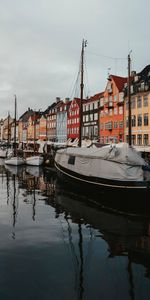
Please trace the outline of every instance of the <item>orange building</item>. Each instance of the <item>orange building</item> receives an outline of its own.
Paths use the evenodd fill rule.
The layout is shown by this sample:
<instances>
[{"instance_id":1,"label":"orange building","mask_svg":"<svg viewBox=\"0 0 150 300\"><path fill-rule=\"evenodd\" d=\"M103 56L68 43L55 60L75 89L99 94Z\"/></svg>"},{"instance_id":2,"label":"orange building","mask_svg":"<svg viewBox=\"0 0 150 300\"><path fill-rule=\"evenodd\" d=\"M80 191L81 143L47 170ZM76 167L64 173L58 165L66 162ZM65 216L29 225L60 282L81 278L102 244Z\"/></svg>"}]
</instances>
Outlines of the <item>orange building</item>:
<instances>
[{"instance_id":1,"label":"orange building","mask_svg":"<svg viewBox=\"0 0 150 300\"><path fill-rule=\"evenodd\" d=\"M44 141L48 140L47 139L47 120L45 115L43 114L40 119L39 122L39 140Z\"/></svg>"},{"instance_id":2,"label":"orange building","mask_svg":"<svg viewBox=\"0 0 150 300\"><path fill-rule=\"evenodd\" d=\"M99 115L100 124L99 129L100 127L100 142L103 143L108 143L112 142L117 143L124 140L124 94L123 90L124 88L124 84L127 83L127 78L122 77L113 75L109 75L109 76L103 98L100 99L100 117Z\"/></svg>"},{"instance_id":3,"label":"orange building","mask_svg":"<svg viewBox=\"0 0 150 300\"><path fill-rule=\"evenodd\" d=\"M28 143L30 141L35 141L33 140L37 141L39 138L39 125L41 116L41 112L37 111L39 112L34 112L34 114L29 117L28 124L27 135L27 139Z\"/></svg>"}]
</instances>

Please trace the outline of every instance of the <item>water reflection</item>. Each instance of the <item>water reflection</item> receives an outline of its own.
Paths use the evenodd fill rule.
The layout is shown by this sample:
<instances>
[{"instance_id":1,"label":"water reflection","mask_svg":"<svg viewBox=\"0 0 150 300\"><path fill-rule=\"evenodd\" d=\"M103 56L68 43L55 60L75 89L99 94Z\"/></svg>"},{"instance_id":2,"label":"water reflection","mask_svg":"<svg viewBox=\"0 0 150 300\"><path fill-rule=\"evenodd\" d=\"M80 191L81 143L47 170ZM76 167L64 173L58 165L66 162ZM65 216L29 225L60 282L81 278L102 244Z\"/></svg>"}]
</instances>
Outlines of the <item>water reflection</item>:
<instances>
[{"instance_id":1,"label":"water reflection","mask_svg":"<svg viewBox=\"0 0 150 300\"><path fill-rule=\"evenodd\" d=\"M147 213L142 215L138 213L131 214L131 212L113 210L97 204L76 192L68 189L60 184L55 173L51 170L34 167L29 168L24 166L14 167L8 167L0 166L0 175L6 178L7 198L7 204L11 203L13 224L12 236L15 240L15 229L17 222L17 218L19 215L18 208L20 204L18 200L20 191L23 191L23 202L32 206L31 217L35 224L39 212L40 215L40 207L41 203L53 208L55 213L55 218L61 223L62 232L64 243L68 245L74 268L74 287L77 297L71 294L65 299L91 299L93 294L93 299L99 299L98 295L106 295L103 299L110 299L111 293L114 297L112 290L113 282L117 272L114 275L119 257L121 260L121 267L117 268L122 272L117 279L120 285L120 290L124 284L124 290L119 299L149 299L150 295L150 281L145 287L145 291L142 290L143 296L138 296L139 287L141 283L144 284L144 278L150 279L150 217ZM102 285L108 283L106 278L111 270L110 292L105 285L105 292L101 293ZM116 286L117 292L120 293L119 286ZM100 276L102 283L99 283L98 276ZM126 281L126 277L128 280L128 284L121 281ZM109 270L103 269L104 265ZM138 279L139 271L141 275ZM77 230L75 232L75 225Z\"/></svg>"}]
</instances>

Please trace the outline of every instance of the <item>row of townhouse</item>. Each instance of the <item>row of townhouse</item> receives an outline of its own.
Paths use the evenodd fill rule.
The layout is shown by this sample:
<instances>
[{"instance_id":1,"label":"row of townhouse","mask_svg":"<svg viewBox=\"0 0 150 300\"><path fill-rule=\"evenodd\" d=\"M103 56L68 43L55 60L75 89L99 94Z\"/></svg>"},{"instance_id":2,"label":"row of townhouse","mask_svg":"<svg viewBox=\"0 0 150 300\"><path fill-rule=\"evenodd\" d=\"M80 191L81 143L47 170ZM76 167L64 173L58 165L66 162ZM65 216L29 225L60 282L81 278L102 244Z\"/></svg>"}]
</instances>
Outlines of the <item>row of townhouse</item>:
<instances>
[{"instance_id":1,"label":"row of townhouse","mask_svg":"<svg viewBox=\"0 0 150 300\"><path fill-rule=\"evenodd\" d=\"M108 143L113 142L117 143L121 141L129 141L129 115L128 82L128 78L114 75L109 75L107 81L105 90L89 98L83 100L82 113L82 138L98 139L102 143ZM80 99L78 98L61 100L58 96L53 103L43 112L37 110L36 112L29 108L18 120L17 138L19 142L26 142L35 140L64 142L69 139L74 140L79 138L80 118ZM150 145L150 65L148 65L140 73L131 72L130 83L131 122L132 144L137 145ZM9 123L7 117L5 120L0 122L0 132L1 140L13 140L13 131L9 127L14 128L12 117Z\"/></svg>"}]
</instances>

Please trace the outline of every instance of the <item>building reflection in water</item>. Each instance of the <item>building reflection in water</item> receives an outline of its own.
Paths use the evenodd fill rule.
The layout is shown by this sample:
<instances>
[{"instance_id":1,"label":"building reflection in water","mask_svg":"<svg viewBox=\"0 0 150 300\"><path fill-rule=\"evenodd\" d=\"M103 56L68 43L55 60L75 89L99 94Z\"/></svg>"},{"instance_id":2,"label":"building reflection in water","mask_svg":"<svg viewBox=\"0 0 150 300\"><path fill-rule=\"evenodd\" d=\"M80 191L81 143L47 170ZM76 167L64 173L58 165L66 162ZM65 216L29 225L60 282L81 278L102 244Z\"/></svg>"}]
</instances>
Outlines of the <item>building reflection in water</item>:
<instances>
[{"instance_id":1,"label":"building reflection in water","mask_svg":"<svg viewBox=\"0 0 150 300\"><path fill-rule=\"evenodd\" d=\"M45 201L45 204L52 206L55 210L55 217L61 220L63 217L68 229L68 240L74 261L76 286L78 290L78 299L84 299L85 283L85 272L87 260L85 259L84 246L84 235L82 231L82 227L83 225L91 231L90 235L92 241L92 228L98 230L100 238L104 239L108 246L108 259L112 259L115 257L127 256L128 260L128 264L126 267L130 288L130 298L135 299L134 289L135 290L133 276L134 278L133 264L142 265L145 269L145 277L150 278L150 216L137 214L132 215L130 214L112 210L112 211L97 205L91 202L91 199L86 199L74 191L70 191L65 187L60 184L55 173L35 167L30 168L20 167L16 169L10 168L6 170L7 186L8 191L7 196L7 201L9 204L10 198L10 178L12 178L14 192L12 202L13 213L12 213L14 230L17 219L18 204L16 183L18 182L19 189L25 189L24 199L30 194L33 196L32 207L32 219L35 220L36 216L36 205L38 205L39 201ZM78 251L73 243L72 230L72 224L76 224L78 227ZM42 196L38 202L36 202L36 195L38 194ZM15 230L13 231L13 238L15 238ZM2 168L0 171L2 176Z\"/></svg>"}]
</instances>

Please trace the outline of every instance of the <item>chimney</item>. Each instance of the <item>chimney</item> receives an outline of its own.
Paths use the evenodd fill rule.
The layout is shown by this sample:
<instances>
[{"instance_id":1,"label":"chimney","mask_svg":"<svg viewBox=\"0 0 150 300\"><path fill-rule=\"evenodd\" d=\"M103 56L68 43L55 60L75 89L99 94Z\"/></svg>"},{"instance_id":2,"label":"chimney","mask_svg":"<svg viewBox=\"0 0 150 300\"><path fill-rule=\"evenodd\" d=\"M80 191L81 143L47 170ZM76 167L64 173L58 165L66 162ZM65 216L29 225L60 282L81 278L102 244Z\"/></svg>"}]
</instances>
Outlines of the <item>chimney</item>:
<instances>
[{"instance_id":1,"label":"chimney","mask_svg":"<svg viewBox=\"0 0 150 300\"><path fill-rule=\"evenodd\" d=\"M136 71L131 71L131 77L135 77L136 75Z\"/></svg>"}]
</instances>

